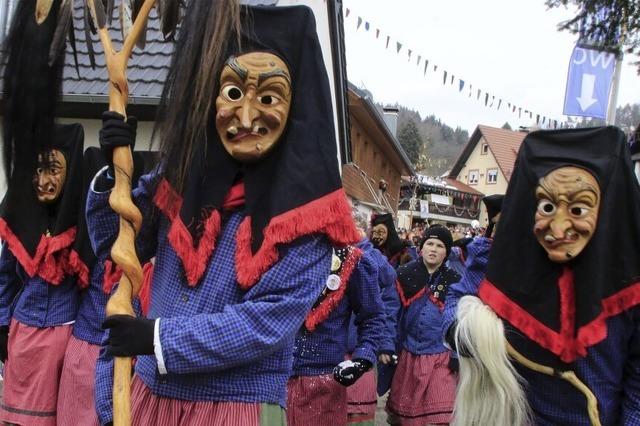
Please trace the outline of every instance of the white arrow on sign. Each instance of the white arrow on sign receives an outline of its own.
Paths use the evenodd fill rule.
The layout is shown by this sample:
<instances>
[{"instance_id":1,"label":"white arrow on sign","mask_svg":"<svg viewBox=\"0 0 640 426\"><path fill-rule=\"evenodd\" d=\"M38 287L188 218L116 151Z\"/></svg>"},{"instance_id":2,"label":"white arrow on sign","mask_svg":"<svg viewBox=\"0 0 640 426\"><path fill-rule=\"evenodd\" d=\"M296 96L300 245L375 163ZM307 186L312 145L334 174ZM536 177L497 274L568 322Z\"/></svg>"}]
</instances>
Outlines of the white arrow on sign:
<instances>
[{"instance_id":1,"label":"white arrow on sign","mask_svg":"<svg viewBox=\"0 0 640 426\"><path fill-rule=\"evenodd\" d=\"M585 111L599 100L593 98L593 94L596 80L596 76L592 74L588 74L584 73L582 80L581 92L580 97L576 98L583 112Z\"/></svg>"}]
</instances>

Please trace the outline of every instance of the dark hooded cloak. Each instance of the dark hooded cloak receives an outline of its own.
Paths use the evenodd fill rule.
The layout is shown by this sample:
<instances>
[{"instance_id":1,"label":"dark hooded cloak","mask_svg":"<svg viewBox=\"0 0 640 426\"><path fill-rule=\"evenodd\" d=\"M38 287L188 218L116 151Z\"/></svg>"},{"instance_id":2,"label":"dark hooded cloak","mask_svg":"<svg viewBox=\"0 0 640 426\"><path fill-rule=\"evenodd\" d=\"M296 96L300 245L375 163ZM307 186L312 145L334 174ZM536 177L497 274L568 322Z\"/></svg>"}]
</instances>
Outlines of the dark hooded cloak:
<instances>
[{"instance_id":1,"label":"dark hooded cloak","mask_svg":"<svg viewBox=\"0 0 640 426\"><path fill-rule=\"evenodd\" d=\"M587 349L607 338L607 319L640 304L640 189L634 175L623 132L614 127L596 128L532 132L526 137L521 147L503 205L499 231L492 247L486 277L479 289L480 298L517 331L507 335L510 342L526 356L533 355L536 360L553 362L559 359L566 363L587 355ZM532 232L537 204L535 189L540 178L563 166L575 166L589 171L599 183L601 195L597 225L591 240L577 257L563 264L551 262Z\"/></svg>"}]
</instances>

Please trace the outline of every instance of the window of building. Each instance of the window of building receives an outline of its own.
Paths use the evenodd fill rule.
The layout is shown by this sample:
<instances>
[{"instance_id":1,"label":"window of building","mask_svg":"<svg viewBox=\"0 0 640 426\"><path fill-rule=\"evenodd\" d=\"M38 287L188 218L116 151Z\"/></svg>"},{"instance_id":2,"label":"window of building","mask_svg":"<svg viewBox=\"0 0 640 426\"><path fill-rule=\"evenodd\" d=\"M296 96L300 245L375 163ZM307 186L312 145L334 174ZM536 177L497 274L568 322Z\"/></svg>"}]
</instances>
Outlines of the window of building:
<instances>
[{"instance_id":1,"label":"window of building","mask_svg":"<svg viewBox=\"0 0 640 426\"><path fill-rule=\"evenodd\" d=\"M468 184L473 185L477 184L478 183L479 175L479 171L477 170L470 170L468 176Z\"/></svg>"},{"instance_id":2,"label":"window of building","mask_svg":"<svg viewBox=\"0 0 640 426\"><path fill-rule=\"evenodd\" d=\"M481 147L481 155L486 155L489 151L489 149L488 144L484 143L483 143Z\"/></svg>"},{"instance_id":3,"label":"window of building","mask_svg":"<svg viewBox=\"0 0 640 426\"><path fill-rule=\"evenodd\" d=\"M497 183L498 173L498 169L496 168L492 168L494 169L488 169L487 172L487 176L486 180L487 184L493 184Z\"/></svg>"}]
</instances>

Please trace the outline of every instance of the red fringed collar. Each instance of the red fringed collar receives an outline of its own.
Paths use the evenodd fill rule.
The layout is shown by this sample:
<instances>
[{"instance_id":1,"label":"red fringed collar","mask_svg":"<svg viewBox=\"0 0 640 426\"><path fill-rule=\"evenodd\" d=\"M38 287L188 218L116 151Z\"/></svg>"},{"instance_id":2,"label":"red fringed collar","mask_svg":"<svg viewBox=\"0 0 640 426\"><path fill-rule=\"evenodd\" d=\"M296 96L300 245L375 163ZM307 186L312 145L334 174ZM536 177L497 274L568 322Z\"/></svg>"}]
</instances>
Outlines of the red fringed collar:
<instances>
[{"instance_id":1,"label":"red fringed collar","mask_svg":"<svg viewBox=\"0 0 640 426\"><path fill-rule=\"evenodd\" d=\"M321 297L322 300L310 311L305 320L305 326L308 331L313 332L317 326L327 319L343 298L346 293L350 278L363 253L362 250L349 245L347 255L343 261L338 275L340 279L340 286L335 291L331 291L326 286Z\"/></svg>"},{"instance_id":2,"label":"red fringed collar","mask_svg":"<svg viewBox=\"0 0 640 426\"><path fill-rule=\"evenodd\" d=\"M573 273L570 268L565 267L558 281L560 293L560 330L556 331L546 326L530 314L523 308L511 300L488 280L483 280L479 288L479 297L501 317L506 320L523 333L530 339L556 355L564 362L569 363L587 355L587 348L600 342L607 337L607 331L606 320L640 304L640 282L635 283L613 295L602 300L602 311L593 321L575 330L575 291Z\"/></svg>"},{"instance_id":3,"label":"red fringed collar","mask_svg":"<svg viewBox=\"0 0 640 426\"><path fill-rule=\"evenodd\" d=\"M5 220L0 218L0 238L6 241L8 249L11 251L25 271L30 277L38 276L48 283L54 285L58 285L63 281L66 276L75 271L73 259L70 259L72 251L69 247L73 244L76 234L76 227L74 226L62 233L52 237L42 236L39 242L33 257L26 250L17 236L13 233L8 224Z\"/></svg>"},{"instance_id":4,"label":"red fringed collar","mask_svg":"<svg viewBox=\"0 0 640 426\"><path fill-rule=\"evenodd\" d=\"M325 234L334 245L343 246L357 242L359 238L351 217L351 209L347 201L345 191L341 188L322 197L272 218L263 231L264 238L261 246L254 255L251 249L251 219L248 215L240 224L236 237L236 266L237 280L243 291L251 288L260 278L278 259L277 245L289 243L305 235L318 234ZM183 201L181 196L175 192L169 183L164 178L158 186L153 202L167 217L171 223L168 235L169 242L182 263L189 286L196 286L205 271L210 257L215 247L215 242L221 228L221 217L217 210L212 211L204 223L204 231L197 247L194 247L193 238L179 215ZM234 198L228 195L227 199Z\"/></svg>"}]
</instances>

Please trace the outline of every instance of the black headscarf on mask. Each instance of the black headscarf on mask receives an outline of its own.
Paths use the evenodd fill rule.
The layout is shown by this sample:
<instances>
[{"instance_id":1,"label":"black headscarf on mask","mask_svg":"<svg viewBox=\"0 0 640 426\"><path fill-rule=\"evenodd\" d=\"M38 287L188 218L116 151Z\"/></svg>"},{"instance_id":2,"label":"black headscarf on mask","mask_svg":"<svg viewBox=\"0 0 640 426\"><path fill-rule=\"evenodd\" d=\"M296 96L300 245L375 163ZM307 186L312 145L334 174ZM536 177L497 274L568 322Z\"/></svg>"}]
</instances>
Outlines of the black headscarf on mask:
<instances>
[{"instance_id":1,"label":"black headscarf on mask","mask_svg":"<svg viewBox=\"0 0 640 426\"><path fill-rule=\"evenodd\" d=\"M48 282L59 285L68 266L69 247L74 243L81 194L82 178L81 172L84 132L81 124L55 125L52 148L58 150L64 155L66 162L66 177L60 198L52 204L45 204L38 201L32 179L36 170L24 169L15 169L10 184L0 209L0 238L6 242L7 246L16 257L29 276L39 275ZM48 230L51 237L44 236Z\"/></svg>"},{"instance_id":2,"label":"black headscarf on mask","mask_svg":"<svg viewBox=\"0 0 640 426\"><path fill-rule=\"evenodd\" d=\"M390 213L374 215L371 220L371 228L381 224L385 226L387 230L387 238L381 247L376 247L384 253L387 258L391 258L405 248L404 245L397 232L394 224L393 217Z\"/></svg>"},{"instance_id":3,"label":"black headscarf on mask","mask_svg":"<svg viewBox=\"0 0 640 426\"><path fill-rule=\"evenodd\" d=\"M256 283L278 258L277 246L311 234L325 234L335 245L342 246L359 240L340 178L337 157L337 148L329 83L316 31L314 14L307 6L287 7L242 7L243 34L240 48L233 43L227 49L228 57L256 51L275 53L288 64L292 80L292 99L287 125L279 141L272 151L255 163L248 164L236 162L225 150L216 131L214 110L207 130L206 151L195 157L182 194L177 194L167 180L160 180L154 201L171 222L180 221L187 226L172 226L168 240L181 259L189 285L196 285L204 272L205 266L215 247L215 239L219 231L224 201L233 184L242 181L244 185L244 209L247 216L240 226L237 239L236 266L238 282L245 289ZM164 160L166 169L176 167L169 158ZM180 37L185 38L190 28L183 27Z\"/></svg>"},{"instance_id":4,"label":"black headscarf on mask","mask_svg":"<svg viewBox=\"0 0 640 426\"><path fill-rule=\"evenodd\" d=\"M623 132L614 127L532 132L526 137L521 147L502 208L500 228L492 247L485 281L481 284L479 295L495 312L518 330L507 338L521 352L552 363L561 360L566 364L586 355L587 348L600 342L607 337L606 319L640 304L640 223L640 189L634 175ZM552 263L532 232L537 204L535 190L540 178L563 166L575 166L589 171L599 183L601 196L596 230L581 254L564 264Z\"/></svg>"}]
</instances>

